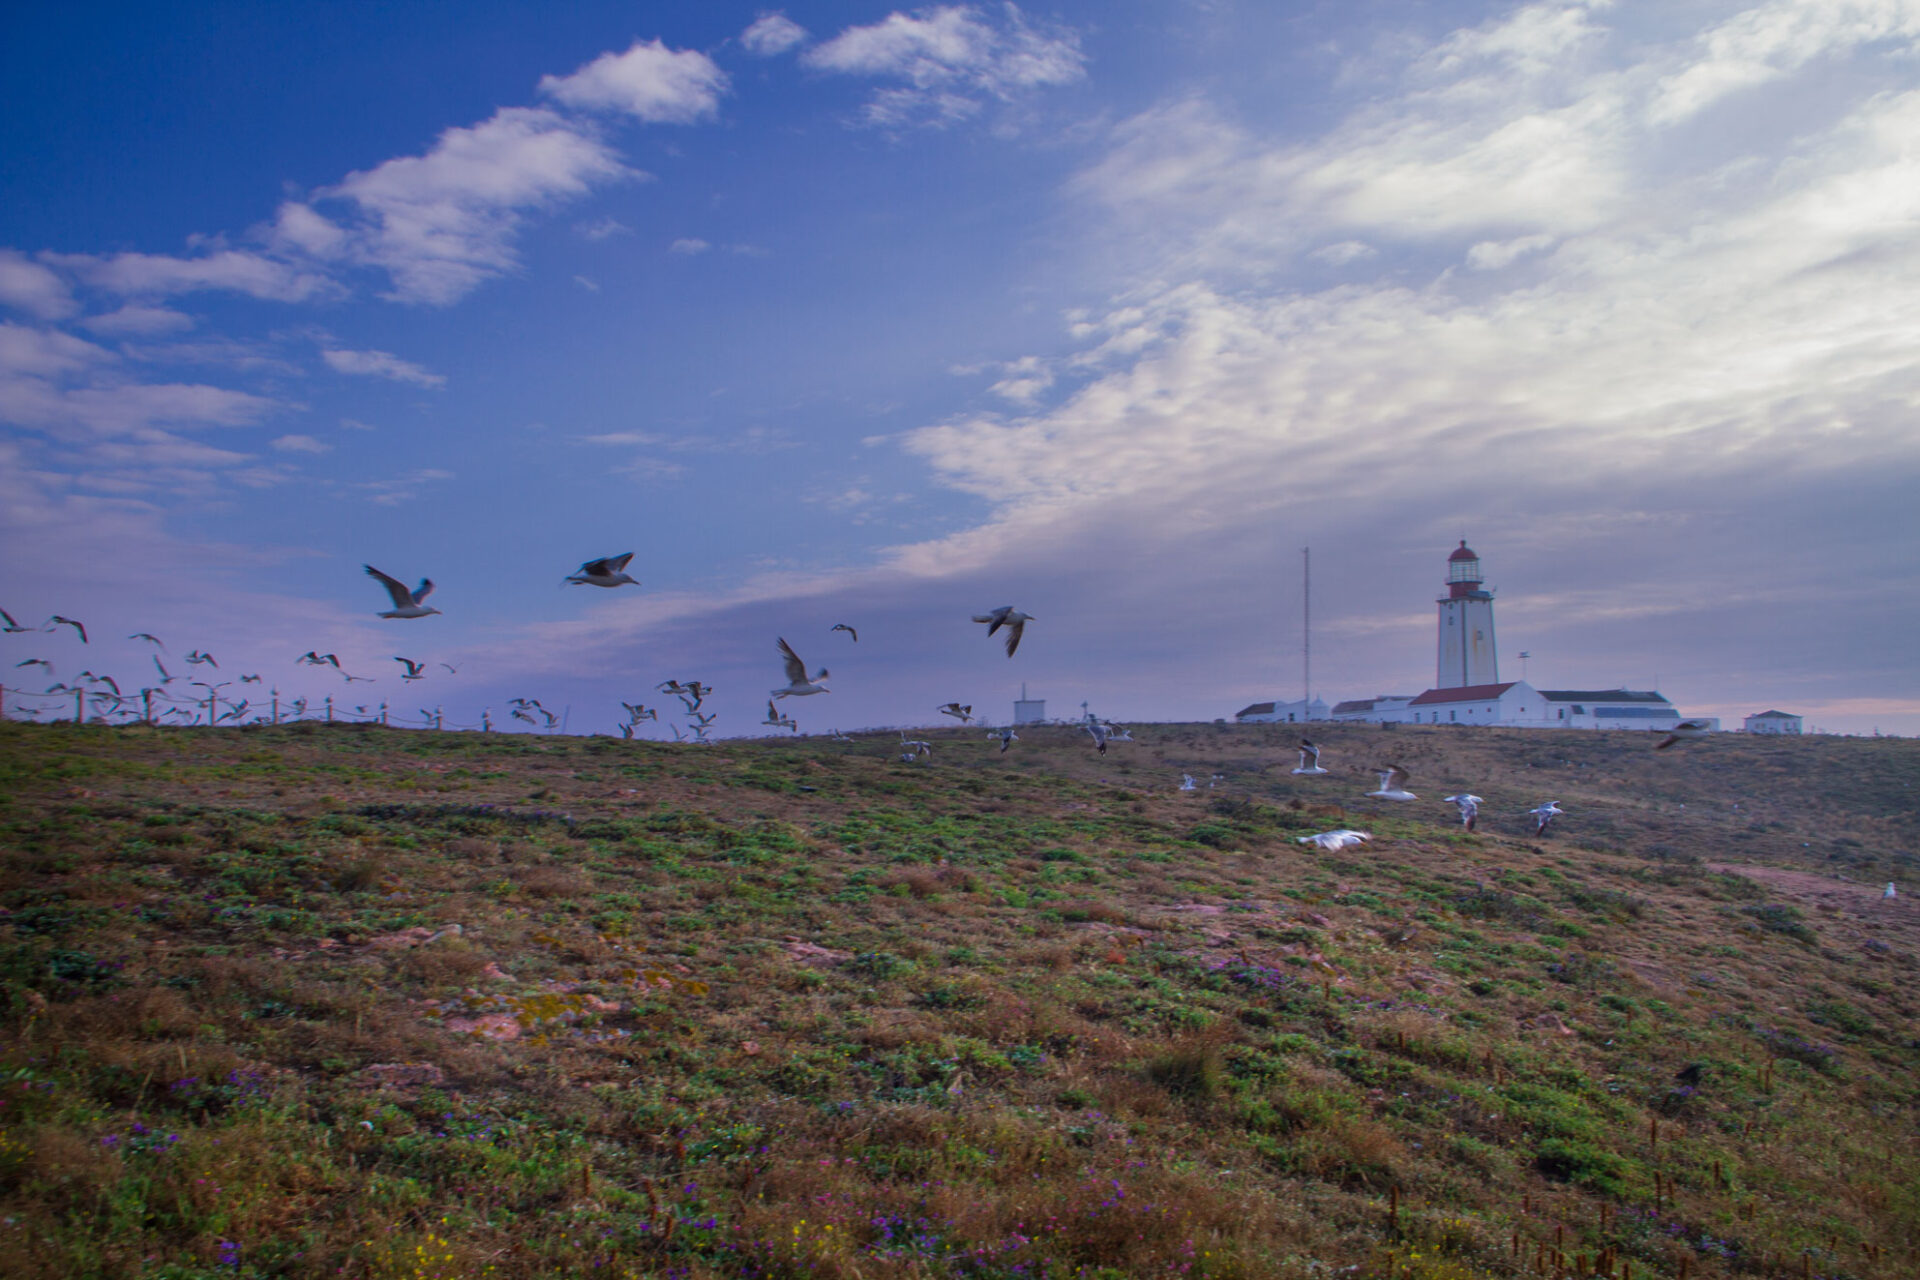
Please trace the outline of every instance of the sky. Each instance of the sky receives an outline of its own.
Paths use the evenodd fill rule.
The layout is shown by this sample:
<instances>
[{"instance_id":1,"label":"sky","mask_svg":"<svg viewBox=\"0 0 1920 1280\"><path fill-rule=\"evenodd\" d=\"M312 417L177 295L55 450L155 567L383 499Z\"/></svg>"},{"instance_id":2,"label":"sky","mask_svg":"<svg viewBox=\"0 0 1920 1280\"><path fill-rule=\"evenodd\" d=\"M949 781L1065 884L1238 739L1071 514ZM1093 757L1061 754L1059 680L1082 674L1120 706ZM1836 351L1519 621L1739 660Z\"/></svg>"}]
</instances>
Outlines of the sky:
<instances>
[{"instance_id":1,"label":"sky","mask_svg":"<svg viewBox=\"0 0 1920 1280\"><path fill-rule=\"evenodd\" d=\"M1303 548L1312 547L1312 692L1331 701L1428 688L1447 553L1467 539L1495 588L1502 677L1550 688L1658 687L1686 714L1739 717L1778 707L1832 732L1920 732L1920 0L1467 3L1087 0L1027 5L424 2L9 6L0 26L0 607L31 629L57 613L89 626L0 635L7 702L88 671L152 686L151 657L259 710L265 694L510 728L508 698L538 698L570 732L614 732L631 701L685 722L659 681L704 680L716 734L761 733L784 636L833 691L781 703L806 732L929 723L949 700L1004 724L1019 693L1124 722L1211 719L1303 690ZM436 585L437 616L397 621L363 565ZM1007 603L1035 616L1011 659L969 616ZM631 551L636 588L565 585L582 561ZM313 649L367 682L293 661Z\"/></svg>"}]
</instances>

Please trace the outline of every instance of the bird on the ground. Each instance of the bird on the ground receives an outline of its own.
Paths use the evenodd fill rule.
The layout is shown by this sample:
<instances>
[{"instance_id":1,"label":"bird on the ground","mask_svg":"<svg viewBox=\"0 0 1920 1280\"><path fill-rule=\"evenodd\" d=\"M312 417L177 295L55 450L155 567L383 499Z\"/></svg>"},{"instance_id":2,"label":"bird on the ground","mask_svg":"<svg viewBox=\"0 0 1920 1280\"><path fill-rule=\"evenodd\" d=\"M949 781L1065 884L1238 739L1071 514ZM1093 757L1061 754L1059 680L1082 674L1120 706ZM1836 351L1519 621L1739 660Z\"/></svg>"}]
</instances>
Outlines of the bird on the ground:
<instances>
[{"instance_id":1,"label":"bird on the ground","mask_svg":"<svg viewBox=\"0 0 1920 1280\"><path fill-rule=\"evenodd\" d=\"M1012 725L1008 725L996 734L991 732L988 736L989 740L998 740L1001 744L1001 754L1005 753L1013 743L1019 740Z\"/></svg>"},{"instance_id":2,"label":"bird on the ground","mask_svg":"<svg viewBox=\"0 0 1920 1280\"><path fill-rule=\"evenodd\" d=\"M1291 771L1293 775L1306 776L1317 776L1324 775L1329 771L1320 765L1320 747L1304 737L1299 740L1299 765Z\"/></svg>"},{"instance_id":3,"label":"bird on the ground","mask_svg":"<svg viewBox=\"0 0 1920 1280\"><path fill-rule=\"evenodd\" d=\"M364 572L379 581L387 590L394 606L392 610L380 612L377 616L393 619L411 619L442 613L436 608L423 605L424 599L434 591L435 585L432 580L423 577L418 587L410 590L399 580L368 565L363 565Z\"/></svg>"},{"instance_id":4,"label":"bird on the ground","mask_svg":"<svg viewBox=\"0 0 1920 1280\"><path fill-rule=\"evenodd\" d=\"M320 655L311 650L295 661L299 664L312 665L330 665L339 670L340 665L339 660L335 654Z\"/></svg>"},{"instance_id":5,"label":"bird on the ground","mask_svg":"<svg viewBox=\"0 0 1920 1280\"><path fill-rule=\"evenodd\" d=\"M216 659L210 654L200 650L196 649L187 654L184 660L190 665L211 665L217 670L219 666Z\"/></svg>"},{"instance_id":6,"label":"bird on the ground","mask_svg":"<svg viewBox=\"0 0 1920 1280\"><path fill-rule=\"evenodd\" d=\"M405 665L406 670L402 677L403 681L413 681L425 678L423 672L424 664L404 657L396 656L392 659Z\"/></svg>"},{"instance_id":7,"label":"bird on the ground","mask_svg":"<svg viewBox=\"0 0 1920 1280\"><path fill-rule=\"evenodd\" d=\"M912 762L918 758L930 758L931 752L931 743L919 740L908 740L902 732L901 740L902 753L900 759L904 762Z\"/></svg>"},{"instance_id":8,"label":"bird on the ground","mask_svg":"<svg viewBox=\"0 0 1920 1280\"><path fill-rule=\"evenodd\" d=\"M958 719L964 724L972 721L971 704L963 705L956 702L950 702L938 708L938 713Z\"/></svg>"},{"instance_id":9,"label":"bird on the ground","mask_svg":"<svg viewBox=\"0 0 1920 1280\"><path fill-rule=\"evenodd\" d=\"M784 698L790 696L805 696L829 691L822 682L829 678L829 670L822 668L810 678L806 674L804 662L784 639L780 638L777 646L783 658L784 670L789 682L785 688L771 690L773 698Z\"/></svg>"},{"instance_id":10,"label":"bird on the ground","mask_svg":"<svg viewBox=\"0 0 1920 1280\"><path fill-rule=\"evenodd\" d=\"M1555 800L1550 800L1528 812L1536 821L1536 837L1544 835L1554 820L1564 813Z\"/></svg>"},{"instance_id":11,"label":"bird on the ground","mask_svg":"<svg viewBox=\"0 0 1920 1280\"><path fill-rule=\"evenodd\" d=\"M1484 802L1482 798L1467 792L1463 792L1443 798L1447 802L1457 805L1461 822L1468 832L1474 832L1477 822L1477 812L1480 805Z\"/></svg>"},{"instance_id":12,"label":"bird on the ground","mask_svg":"<svg viewBox=\"0 0 1920 1280\"><path fill-rule=\"evenodd\" d=\"M1890 881L1886 885L1882 895L1883 900L1896 898L1898 896L1895 883Z\"/></svg>"},{"instance_id":13,"label":"bird on the ground","mask_svg":"<svg viewBox=\"0 0 1920 1280\"><path fill-rule=\"evenodd\" d=\"M848 633L853 641L857 643L858 638L856 629L850 625L843 623L839 623L830 628L830 632L844 631Z\"/></svg>"},{"instance_id":14,"label":"bird on the ground","mask_svg":"<svg viewBox=\"0 0 1920 1280\"><path fill-rule=\"evenodd\" d=\"M1196 789L1196 782L1192 775L1182 773L1182 780L1179 790L1183 791L1192 791Z\"/></svg>"},{"instance_id":15,"label":"bird on the ground","mask_svg":"<svg viewBox=\"0 0 1920 1280\"><path fill-rule=\"evenodd\" d=\"M1372 839L1370 833L1349 829L1338 829L1330 831L1296 838L1296 843L1311 844L1323 850L1334 851L1365 843Z\"/></svg>"},{"instance_id":16,"label":"bird on the ground","mask_svg":"<svg viewBox=\"0 0 1920 1280\"><path fill-rule=\"evenodd\" d=\"M985 614L972 616L973 622L988 624L988 633L990 637L1003 626L1009 629L1005 647L1008 656L1012 657L1020 642L1026 623L1036 619L1008 605L997 608Z\"/></svg>"},{"instance_id":17,"label":"bird on the ground","mask_svg":"<svg viewBox=\"0 0 1920 1280\"><path fill-rule=\"evenodd\" d=\"M1410 801L1418 798L1415 794L1405 789L1404 784L1409 776L1405 769L1397 765L1388 764L1374 769L1380 780L1379 788L1366 794L1370 797L1399 801Z\"/></svg>"},{"instance_id":18,"label":"bird on the ground","mask_svg":"<svg viewBox=\"0 0 1920 1280\"><path fill-rule=\"evenodd\" d=\"M79 635L83 643L89 643L86 630L83 624L73 619L58 615L54 615L49 619L48 630L57 625L65 625L74 628Z\"/></svg>"},{"instance_id":19,"label":"bird on the ground","mask_svg":"<svg viewBox=\"0 0 1920 1280\"><path fill-rule=\"evenodd\" d=\"M565 582L583 585L591 585L604 588L612 588L625 584L639 585L638 581L624 572L634 553L630 553L584 562L576 573L567 577Z\"/></svg>"},{"instance_id":20,"label":"bird on the ground","mask_svg":"<svg viewBox=\"0 0 1920 1280\"><path fill-rule=\"evenodd\" d=\"M4 625L0 630L8 634L14 634L40 630L40 629L24 627L17 622L12 615L3 609L0 609L0 619L4 619Z\"/></svg>"},{"instance_id":21,"label":"bird on the ground","mask_svg":"<svg viewBox=\"0 0 1920 1280\"><path fill-rule=\"evenodd\" d=\"M1692 741L1706 738L1711 732L1711 726L1709 722L1698 720L1690 720L1677 723L1663 740L1655 744L1655 750L1664 750L1684 741Z\"/></svg>"},{"instance_id":22,"label":"bird on the ground","mask_svg":"<svg viewBox=\"0 0 1920 1280\"><path fill-rule=\"evenodd\" d=\"M846 743L851 743L855 741L853 737L835 728L829 732L829 736L832 741Z\"/></svg>"},{"instance_id":23,"label":"bird on the ground","mask_svg":"<svg viewBox=\"0 0 1920 1280\"><path fill-rule=\"evenodd\" d=\"M1082 726L1091 736L1095 745L1097 754L1104 756L1108 748L1109 732L1107 726L1098 722L1093 722Z\"/></svg>"},{"instance_id":24,"label":"bird on the ground","mask_svg":"<svg viewBox=\"0 0 1920 1280\"><path fill-rule=\"evenodd\" d=\"M149 633L133 633L126 638L130 639L146 641L163 650L165 649L164 643L158 638Z\"/></svg>"}]
</instances>

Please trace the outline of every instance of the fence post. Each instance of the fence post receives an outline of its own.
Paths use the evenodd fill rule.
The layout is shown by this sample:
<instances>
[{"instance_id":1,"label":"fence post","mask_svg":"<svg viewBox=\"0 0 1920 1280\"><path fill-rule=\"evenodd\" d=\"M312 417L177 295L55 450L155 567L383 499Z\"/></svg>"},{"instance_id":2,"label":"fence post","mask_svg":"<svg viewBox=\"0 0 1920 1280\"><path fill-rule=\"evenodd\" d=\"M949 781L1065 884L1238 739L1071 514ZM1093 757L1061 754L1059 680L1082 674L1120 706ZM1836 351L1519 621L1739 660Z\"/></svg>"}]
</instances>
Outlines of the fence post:
<instances>
[{"instance_id":1,"label":"fence post","mask_svg":"<svg viewBox=\"0 0 1920 1280\"><path fill-rule=\"evenodd\" d=\"M78 725L84 722L84 694L82 690L75 689L76 706L75 710L74 723Z\"/></svg>"},{"instance_id":2,"label":"fence post","mask_svg":"<svg viewBox=\"0 0 1920 1280\"><path fill-rule=\"evenodd\" d=\"M388 727L388 708L387 703L383 702L380 709L381 721L383 727Z\"/></svg>"},{"instance_id":3,"label":"fence post","mask_svg":"<svg viewBox=\"0 0 1920 1280\"><path fill-rule=\"evenodd\" d=\"M326 719L328 723L333 723L333 700L330 694L326 699Z\"/></svg>"},{"instance_id":4,"label":"fence post","mask_svg":"<svg viewBox=\"0 0 1920 1280\"><path fill-rule=\"evenodd\" d=\"M279 700L277 688L272 691L272 724L277 727L279 720Z\"/></svg>"}]
</instances>

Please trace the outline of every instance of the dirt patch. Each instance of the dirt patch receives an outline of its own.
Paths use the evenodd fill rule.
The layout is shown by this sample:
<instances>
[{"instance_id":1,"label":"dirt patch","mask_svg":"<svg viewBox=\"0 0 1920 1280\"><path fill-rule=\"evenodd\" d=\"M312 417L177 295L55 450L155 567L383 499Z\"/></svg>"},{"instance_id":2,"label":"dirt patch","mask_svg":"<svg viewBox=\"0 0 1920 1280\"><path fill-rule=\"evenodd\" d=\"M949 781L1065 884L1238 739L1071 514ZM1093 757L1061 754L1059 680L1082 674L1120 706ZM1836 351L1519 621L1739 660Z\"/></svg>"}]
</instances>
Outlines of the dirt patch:
<instances>
[{"instance_id":1,"label":"dirt patch","mask_svg":"<svg viewBox=\"0 0 1920 1280\"><path fill-rule=\"evenodd\" d=\"M1837 930L1859 945L1875 941L1908 960L1920 952L1920 885L1892 899L1884 898L1885 882L1871 884L1845 880L1806 871L1763 865L1710 863L1711 871L1741 875L1806 909L1816 924Z\"/></svg>"}]
</instances>

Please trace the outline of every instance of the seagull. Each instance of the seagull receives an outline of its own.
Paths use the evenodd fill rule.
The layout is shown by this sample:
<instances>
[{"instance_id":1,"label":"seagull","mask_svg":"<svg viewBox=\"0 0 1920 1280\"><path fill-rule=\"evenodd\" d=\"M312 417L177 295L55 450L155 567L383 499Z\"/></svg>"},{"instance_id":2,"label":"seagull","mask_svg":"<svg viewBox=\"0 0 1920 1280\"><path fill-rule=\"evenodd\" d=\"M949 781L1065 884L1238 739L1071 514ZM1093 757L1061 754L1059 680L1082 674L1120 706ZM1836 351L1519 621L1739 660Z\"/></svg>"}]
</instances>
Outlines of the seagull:
<instances>
[{"instance_id":1,"label":"seagull","mask_svg":"<svg viewBox=\"0 0 1920 1280\"><path fill-rule=\"evenodd\" d=\"M308 705L307 699L303 697L291 704L290 713L294 718L298 718L304 714Z\"/></svg>"},{"instance_id":2,"label":"seagull","mask_svg":"<svg viewBox=\"0 0 1920 1280\"><path fill-rule=\"evenodd\" d=\"M164 643L150 633L133 633L126 638L130 639L146 641L163 650L165 649Z\"/></svg>"},{"instance_id":3,"label":"seagull","mask_svg":"<svg viewBox=\"0 0 1920 1280\"><path fill-rule=\"evenodd\" d=\"M1107 723L1106 727L1109 733L1109 741L1114 742L1125 742L1130 743L1134 741L1130 728Z\"/></svg>"},{"instance_id":4,"label":"seagull","mask_svg":"<svg viewBox=\"0 0 1920 1280\"><path fill-rule=\"evenodd\" d=\"M989 624L988 635L992 635L1004 625L1010 631L1006 641L1007 656L1012 657L1020 642L1026 622L1034 620L1033 616L1017 611L1011 606L1002 606L985 614L972 616L973 622Z\"/></svg>"},{"instance_id":5,"label":"seagull","mask_svg":"<svg viewBox=\"0 0 1920 1280\"><path fill-rule=\"evenodd\" d=\"M955 702L950 702L936 709L942 714L950 716L960 720L962 724L970 723L972 718L970 704L964 706Z\"/></svg>"},{"instance_id":6,"label":"seagull","mask_svg":"<svg viewBox=\"0 0 1920 1280\"><path fill-rule=\"evenodd\" d=\"M371 677L358 677L346 672L342 668L341 673L346 683L363 682L375 682L375 679Z\"/></svg>"},{"instance_id":7,"label":"seagull","mask_svg":"<svg viewBox=\"0 0 1920 1280\"><path fill-rule=\"evenodd\" d=\"M1196 783L1192 775L1182 773L1182 781L1179 790L1184 791L1192 791L1196 789Z\"/></svg>"},{"instance_id":8,"label":"seagull","mask_svg":"<svg viewBox=\"0 0 1920 1280\"><path fill-rule=\"evenodd\" d=\"M1544 835L1553 821L1564 813L1555 800L1550 800L1528 812L1536 819L1536 837Z\"/></svg>"},{"instance_id":9,"label":"seagull","mask_svg":"<svg viewBox=\"0 0 1920 1280\"><path fill-rule=\"evenodd\" d=\"M656 686L658 692L675 695L682 695L686 690L677 679L671 679Z\"/></svg>"},{"instance_id":10,"label":"seagull","mask_svg":"<svg viewBox=\"0 0 1920 1280\"><path fill-rule=\"evenodd\" d=\"M50 661L39 659L29 659L16 663L16 668L38 665L44 667L49 675L54 674L54 666Z\"/></svg>"},{"instance_id":11,"label":"seagull","mask_svg":"<svg viewBox=\"0 0 1920 1280\"><path fill-rule=\"evenodd\" d=\"M1884 900L1897 898L1895 883L1890 881L1886 885L1882 896Z\"/></svg>"},{"instance_id":12,"label":"seagull","mask_svg":"<svg viewBox=\"0 0 1920 1280\"><path fill-rule=\"evenodd\" d=\"M437 608L425 606L421 603L434 589L434 583L429 579L423 577L419 586L411 591L400 581L368 565L362 565L366 574L377 579L387 590L394 606L392 610L379 613L380 618L410 619L441 613Z\"/></svg>"},{"instance_id":13,"label":"seagull","mask_svg":"<svg viewBox=\"0 0 1920 1280\"><path fill-rule=\"evenodd\" d=\"M258 674L243 674L241 677L241 683L260 683L264 677Z\"/></svg>"},{"instance_id":14,"label":"seagull","mask_svg":"<svg viewBox=\"0 0 1920 1280\"><path fill-rule=\"evenodd\" d=\"M1691 741L1706 738L1712 730L1710 725L1707 721L1690 720L1677 723L1666 737L1654 746L1656 750L1663 750L1683 741Z\"/></svg>"},{"instance_id":15,"label":"seagull","mask_svg":"<svg viewBox=\"0 0 1920 1280\"><path fill-rule=\"evenodd\" d=\"M179 678L171 676L159 659L157 655L150 655L152 661L154 666L162 678L163 685Z\"/></svg>"},{"instance_id":16,"label":"seagull","mask_svg":"<svg viewBox=\"0 0 1920 1280\"><path fill-rule=\"evenodd\" d=\"M444 668L451 674L457 674L459 670L446 662L441 662L436 664Z\"/></svg>"},{"instance_id":17,"label":"seagull","mask_svg":"<svg viewBox=\"0 0 1920 1280\"><path fill-rule=\"evenodd\" d=\"M1337 829L1330 831L1296 838L1296 843L1311 844L1325 851L1335 851L1368 842L1372 838L1370 833L1349 829Z\"/></svg>"},{"instance_id":18,"label":"seagull","mask_svg":"<svg viewBox=\"0 0 1920 1280\"><path fill-rule=\"evenodd\" d=\"M1108 749L1109 729L1103 724L1096 722L1081 726L1091 735L1096 746L1097 754L1104 756Z\"/></svg>"},{"instance_id":19,"label":"seagull","mask_svg":"<svg viewBox=\"0 0 1920 1280\"><path fill-rule=\"evenodd\" d=\"M48 629L55 625L66 625L72 627L76 630L84 644L89 642L84 625L78 621L59 615L54 615L49 620Z\"/></svg>"},{"instance_id":20,"label":"seagull","mask_svg":"<svg viewBox=\"0 0 1920 1280\"><path fill-rule=\"evenodd\" d=\"M1477 809L1484 799L1470 793L1463 792L1443 798L1444 801L1457 804L1461 821L1468 832L1474 832L1477 821Z\"/></svg>"},{"instance_id":21,"label":"seagull","mask_svg":"<svg viewBox=\"0 0 1920 1280\"><path fill-rule=\"evenodd\" d=\"M524 721L530 724L536 724L532 716L522 709L517 707L512 710L510 714L512 718Z\"/></svg>"},{"instance_id":22,"label":"seagull","mask_svg":"<svg viewBox=\"0 0 1920 1280\"><path fill-rule=\"evenodd\" d=\"M12 615L0 608L0 619L4 619L4 627L0 629L9 634L24 633L37 630L19 625Z\"/></svg>"},{"instance_id":23,"label":"seagull","mask_svg":"<svg viewBox=\"0 0 1920 1280\"><path fill-rule=\"evenodd\" d=\"M911 763L918 758L930 758L931 752L931 744L925 741L905 739L904 732L901 736L901 744L903 752L900 758L903 762Z\"/></svg>"},{"instance_id":24,"label":"seagull","mask_svg":"<svg viewBox=\"0 0 1920 1280\"><path fill-rule=\"evenodd\" d=\"M621 705L629 712L629 725L636 725L643 721L650 720L657 720L657 709L651 709L642 704L628 704L623 701Z\"/></svg>"},{"instance_id":25,"label":"seagull","mask_svg":"<svg viewBox=\"0 0 1920 1280\"><path fill-rule=\"evenodd\" d=\"M576 573L564 579L569 583L607 588L613 588L625 584L640 585L638 581L624 572L634 553L630 553L584 562Z\"/></svg>"},{"instance_id":26,"label":"seagull","mask_svg":"<svg viewBox=\"0 0 1920 1280\"><path fill-rule=\"evenodd\" d=\"M121 693L117 682L110 676L96 675L87 670L75 678L93 683L104 683L111 686L116 694Z\"/></svg>"},{"instance_id":27,"label":"seagull","mask_svg":"<svg viewBox=\"0 0 1920 1280\"><path fill-rule=\"evenodd\" d=\"M1009 725L996 734L989 733L988 739L993 740L997 738L1001 743L1001 753L1004 754L1014 742L1019 740L1013 726Z\"/></svg>"},{"instance_id":28,"label":"seagull","mask_svg":"<svg viewBox=\"0 0 1920 1280\"><path fill-rule=\"evenodd\" d=\"M673 735L676 742L683 742L686 740L679 727L669 722L669 727Z\"/></svg>"},{"instance_id":29,"label":"seagull","mask_svg":"<svg viewBox=\"0 0 1920 1280\"><path fill-rule=\"evenodd\" d=\"M218 670L218 663L212 655L196 649L187 654L185 660L189 665L210 665Z\"/></svg>"},{"instance_id":30,"label":"seagull","mask_svg":"<svg viewBox=\"0 0 1920 1280\"><path fill-rule=\"evenodd\" d=\"M1329 772L1319 764L1320 748L1309 740L1302 737L1299 746L1299 765L1291 771L1293 775L1306 776L1321 776Z\"/></svg>"},{"instance_id":31,"label":"seagull","mask_svg":"<svg viewBox=\"0 0 1920 1280\"><path fill-rule=\"evenodd\" d=\"M820 682L829 678L829 673L824 667L810 678L806 674L804 662L783 638L779 638L778 647L783 657L784 667L789 683L786 688L771 690L773 698L811 695L830 691Z\"/></svg>"},{"instance_id":32,"label":"seagull","mask_svg":"<svg viewBox=\"0 0 1920 1280\"><path fill-rule=\"evenodd\" d=\"M784 727L797 733L797 722L790 717L784 716L778 712L773 701L769 699L767 706L767 715L763 723L775 727Z\"/></svg>"},{"instance_id":33,"label":"seagull","mask_svg":"<svg viewBox=\"0 0 1920 1280\"><path fill-rule=\"evenodd\" d=\"M331 665L338 670L340 665L337 656L331 653L324 655L320 655L311 650L295 661L299 664L314 665Z\"/></svg>"},{"instance_id":34,"label":"seagull","mask_svg":"<svg viewBox=\"0 0 1920 1280\"><path fill-rule=\"evenodd\" d=\"M857 632L855 628L850 625L843 623L833 625L829 632L844 631L848 633L853 641L857 643Z\"/></svg>"},{"instance_id":35,"label":"seagull","mask_svg":"<svg viewBox=\"0 0 1920 1280\"><path fill-rule=\"evenodd\" d=\"M701 730L707 729L717 717L717 713L692 713L689 720Z\"/></svg>"},{"instance_id":36,"label":"seagull","mask_svg":"<svg viewBox=\"0 0 1920 1280\"><path fill-rule=\"evenodd\" d=\"M406 671L402 677L403 681L413 681L425 678L422 673L425 664L403 657L396 656L392 659L405 665Z\"/></svg>"},{"instance_id":37,"label":"seagull","mask_svg":"<svg viewBox=\"0 0 1920 1280\"><path fill-rule=\"evenodd\" d=\"M1415 794L1404 789L1404 784L1409 775L1401 766L1391 764L1381 767L1377 767L1375 771L1380 779L1380 785L1377 790L1367 793L1368 797L1402 801L1410 801L1418 798Z\"/></svg>"}]
</instances>

